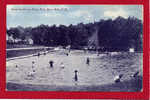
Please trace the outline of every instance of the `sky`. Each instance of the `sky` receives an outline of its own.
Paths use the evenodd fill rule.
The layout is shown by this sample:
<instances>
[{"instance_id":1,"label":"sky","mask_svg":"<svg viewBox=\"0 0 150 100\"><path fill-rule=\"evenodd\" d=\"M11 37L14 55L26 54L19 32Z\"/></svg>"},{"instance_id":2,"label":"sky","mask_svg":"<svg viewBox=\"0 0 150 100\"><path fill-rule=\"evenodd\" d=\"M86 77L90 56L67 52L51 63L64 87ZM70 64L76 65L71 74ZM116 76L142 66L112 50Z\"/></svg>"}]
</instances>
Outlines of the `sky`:
<instances>
[{"instance_id":1,"label":"sky","mask_svg":"<svg viewBox=\"0 0 150 100\"><path fill-rule=\"evenodd\" d=\"M67 26L71 24L75 25L81 23L81 22L87 24L85 23L90 23L96 21L98 21L102 19L107 19L111 18L114 19L119 16L121 16L125 18L127 18L130 16L135 17L139 19L143 20L143 6L141 5L7 5L7 28L19 26L26 27L35 27L42 24L52 26L50 25L54 25L54 24L58 26L61 24L62 25L67 25Z\"/></svg>"}]
</instances>

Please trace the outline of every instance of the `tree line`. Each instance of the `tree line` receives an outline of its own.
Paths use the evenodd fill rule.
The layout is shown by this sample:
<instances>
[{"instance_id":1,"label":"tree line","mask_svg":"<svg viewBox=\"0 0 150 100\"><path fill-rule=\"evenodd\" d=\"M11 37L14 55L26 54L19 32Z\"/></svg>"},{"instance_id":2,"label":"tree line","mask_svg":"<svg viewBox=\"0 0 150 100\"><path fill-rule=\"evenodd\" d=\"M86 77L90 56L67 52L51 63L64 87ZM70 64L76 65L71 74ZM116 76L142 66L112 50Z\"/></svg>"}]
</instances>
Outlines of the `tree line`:
<instances>
[{"instance_id":1,"label":"tree line","mask_svg":"<svg viewBox=\"0 0 150 100\"><path fill-rule=\"evenodd\" d=\"M93 36L97 30L97 35L99 48L102 48L108 51L109 50L115 50L113 51L119 50L117 51L123 50L127 50L130 48L135 48L135 50L140 51L142 50L143 27L142 21L134 17L132 17L124 18L120 16L115 19L109 19L105 20L103 19L99 21L91 23L86 24L82 23L80 23L76 25L72 25L72 24L68 26L64 25L58 25L60 26L53 25L51 26L47 25L43 25L43 24L36 27L27 27L25 28L20 26L7 29L7 34L8 36L12 36L14 39L18 39L25 40L26 38L30 38L33 39L35 45L54 46L64 46L71 45L72 48L79 48L83 47L88 46L89 40L89 38Z\"/></svg>"}]
</instances>

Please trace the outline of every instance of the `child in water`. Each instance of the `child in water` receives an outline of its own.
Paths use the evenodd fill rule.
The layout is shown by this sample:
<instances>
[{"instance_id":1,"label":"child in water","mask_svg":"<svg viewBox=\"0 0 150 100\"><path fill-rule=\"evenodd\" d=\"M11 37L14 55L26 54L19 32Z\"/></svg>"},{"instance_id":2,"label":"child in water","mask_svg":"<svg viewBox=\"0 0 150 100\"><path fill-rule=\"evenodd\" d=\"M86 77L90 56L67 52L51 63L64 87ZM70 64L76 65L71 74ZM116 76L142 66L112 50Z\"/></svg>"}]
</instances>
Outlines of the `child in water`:
<instances>
[{"instance_id":1,"label":"child in water","mask_svg":"<svg viewBox=\"0 0 150 100\"><path fill-rule=\"evenodd\" d=\"M78 81L77 71L78 72L77 70L73 71L75 72L75 78L74 76L76 82L77 81Z\"/></svg>"},{"instance_id":2,"label":"child in water","mask_svg":"<svg viewBox=\"0 0 150 100\"><path fill-rule=\"evenodd\" d=\"M90 62L89 57L88 57L86 61L86 63L88 66Z\"/></svg>"},{"instance_id":3,"label":"child in water","mask_svg":"<svg viewBox=\"0 0 150 100\"><path fill-rule=\"evenodd\" d=\"M35 63L36 62L32 61L32 71L35 72Z\"/></svg>"},{"instance_id":4,"label":"child in water","mask_svg":"<svg viewBox=\"0 0 150 100\"><path fill-rule=\"evenodd\" d=\"M32 61L32 65L31 69L32 67L31 71L28 72L28 77L34 77L35 71L35 63L36 62Z\"/></svg>"},{"instance_id":5,"label":"child in water","mask_svg":"<svg viewBox=\"0 0 150 100\"><path fill-rule=\"evenodd\" d=\"M51 60L49 63L51 68L53 67L53 63L55 63Z\"/></svg>"},{"instance_id":6,"label":"child in water","mask_svg":"<svg viewBox=\"0 0 150 100\"><path fill-rule=\"evenodd\" d=\"M62 62L61 65L60 65L63 70L65 66Z\"/></svg>"}]
</instances>

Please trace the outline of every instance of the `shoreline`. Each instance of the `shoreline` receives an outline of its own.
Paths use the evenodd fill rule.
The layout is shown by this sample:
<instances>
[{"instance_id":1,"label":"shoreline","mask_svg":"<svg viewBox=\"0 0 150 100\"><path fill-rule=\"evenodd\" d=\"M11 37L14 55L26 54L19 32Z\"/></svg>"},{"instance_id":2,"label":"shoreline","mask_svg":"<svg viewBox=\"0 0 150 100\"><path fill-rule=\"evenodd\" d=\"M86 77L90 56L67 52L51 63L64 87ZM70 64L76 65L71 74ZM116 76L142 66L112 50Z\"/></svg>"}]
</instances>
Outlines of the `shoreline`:
<instances>
[{"instance_id":1,"label":"shoreline","mask_svg":"<svg viewBox=\"0 0 150 100\"><path fill-rule=\"evenodd\" d=\"M7 87L7 91L88 91L90 92L95 91L99 92L97 91L106 92L140 92L142 89L142 76L139 76L130 80L124 81L117 83L108 84L104 85L94 85L90 86L82 85L69 86L65 86L49 85L41 85L25 84L21 84L17 83L7 82L6 89Z\"/></svg>"}]
</instances>

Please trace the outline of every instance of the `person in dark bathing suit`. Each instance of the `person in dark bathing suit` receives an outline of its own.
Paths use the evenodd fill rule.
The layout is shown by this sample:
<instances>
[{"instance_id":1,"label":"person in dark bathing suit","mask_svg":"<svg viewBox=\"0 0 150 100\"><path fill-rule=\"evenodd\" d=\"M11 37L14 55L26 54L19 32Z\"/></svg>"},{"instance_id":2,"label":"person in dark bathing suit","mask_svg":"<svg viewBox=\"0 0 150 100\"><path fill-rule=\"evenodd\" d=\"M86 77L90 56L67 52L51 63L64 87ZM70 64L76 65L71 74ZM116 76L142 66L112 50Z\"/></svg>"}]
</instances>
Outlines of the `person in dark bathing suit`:
<instances>
[{"instance_id":1,"label":"person in dark bathing suit","mask_svg":"<svg viewBox=\"0 0 150 100\"><path fill-rule=\"evenodd\" d=\"M86 61L86 63L88 66L90 62L89 57L88 57Z\"/></svg>"},{"instance_id":2,"label":"person in dark bathing suit","mask_svg":"<svg viewBox=\"0 0 150 100\"><path fill-rule=\"evenodd\" d=\"M78 72L77 70L73 71L75 72L75 78L74 76L75 81L78 81L77 71Z\"/></svg>"},{"instance_id":3,"label":"person in dark bathing suit","mask_svg":"<svg viewBox=\"0 0 150 100\"><path fill-rule=\"evenodd\" d=\"M55 63L51 60L50 62L49 60L50 67L52 68L53 67L53 63Z\"/></svg>"}]
</instances>

